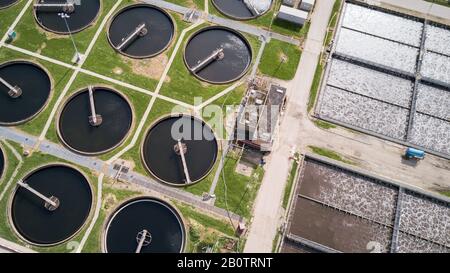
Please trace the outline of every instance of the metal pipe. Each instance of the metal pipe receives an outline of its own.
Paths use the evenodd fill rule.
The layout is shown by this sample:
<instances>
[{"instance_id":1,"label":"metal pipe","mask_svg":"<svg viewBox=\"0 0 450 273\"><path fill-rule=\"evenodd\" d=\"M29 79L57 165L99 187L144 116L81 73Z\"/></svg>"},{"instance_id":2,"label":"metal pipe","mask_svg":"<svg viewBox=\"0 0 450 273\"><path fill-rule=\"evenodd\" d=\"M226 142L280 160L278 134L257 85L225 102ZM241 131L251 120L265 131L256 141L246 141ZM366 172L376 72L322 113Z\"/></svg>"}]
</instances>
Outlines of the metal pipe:
<instances>
[{"instance_id":1,"label":"metal pipe","mask_svg":"<svg viewBox=\"0 0 450 273\"><path fill-rule=\"evenodd\" d=\"M45 206L47 209L52 211L58 208L59 206L59 200L55 197L53 196L49 198L45 196L36 190L31 187L31 186L27 184L22 181L18 181L17 183L19 186L24 188L30 192L44 201L45 201Z\"/></svg>"},{"instance_id":2,"label":"metal pipe","mask_svg":"<svg viewBox=\"0 0 450 273\"><path fill-rule=\"evenodd\" d=\"M22 89L17 86L13 86L6 81L6 80L1 77L0 78L0 83L2 84L9 89L8 94L11 98L17 98L21 96L22 94Z\"/></svg>"},{"instance_id":3,"label":"metal pipe","mask_svg":"<svg viewBox=\"0 0 450 273\"><path fill-rule=\"evenodd\" d=\"M146 246L150 244L152 239L152 238L149 232L145 229L138 233L138 234L136 238L138 242L138 245L136 249L135 253L140 253L142 249L143 246Z\"/></svg>"},{"instance_id":4,"label":"metal pipe","mask_svg":"<svg viewBox=\"0 0 450 273\"><path fill-rule=\"evenodd\" d=\"M186 181L187 184L191 184L191 181L189 173L187 166L185 155L187 149L185 145L184 147L181 141L182 140L178 140L178 144L177 142L179 154L181 157L184 171L185 175Z\"/></svg>"},{"instance_id":5,"label":"metal pipe","mask_svg":"<svg viewBox=\"0 0 450 273\"><path fill-rule=\"evenodd\" d=\"M58 3L50 4L37 3L33 5L36 10L47 12L58 12L73 13L75 9L75 7L74 3L56 4Z\"/></svg>"},{"instance_id":6,"label":"metal pipe","mask_svg":"<svg viewBox=\"0 0 450 273\"><path fill-rule=\"evenodd\" d=\"M243 1L246 6L253 15L254 16L259 16L260 14L260 13L253 4L254 3L252 3L247 0L245 0Z\"/></svg>"},{"instance_id":7,"label":"metal pipe","mask_svg":"<svg viewBox=\"0 0 450 273\"><path fill-rule=\"evenodd\" d=\"M214 61L220 60L224 58L224 50L223 48L219 48L219 49L214 50L211 54L202 61L200 61L197 65L190 69L191 71L191 72L195 73L201 70L210 64Z\"/></svg>"},{"instance_id":8,"label":"metal pipe","mask_svg":"<svg viewBox=\"0 0 450 273\"><path fill-rule=\"evenodd\" d=\"M133 32L124 38L123 38L121 43L116 47L117 50L121 50L127 47L128 46L139 37L145 36L148 32L147 28L145 23L140 23Z\"/></svg>"},{"instance_id":9,"label":"metal pipe","mask_svg":"<svg viewBox=\"0 0 450 273\"><path fill-rule=\"evenodd\" d=\"M92 86L88 86L89 93L89 97L90 105L91 116L89 116L89 123L93 126L100 126L102 123L102 116L97 114L96 111L95 106L94 97L93 93L94 91Z\"/></svg>"}]
</instances>

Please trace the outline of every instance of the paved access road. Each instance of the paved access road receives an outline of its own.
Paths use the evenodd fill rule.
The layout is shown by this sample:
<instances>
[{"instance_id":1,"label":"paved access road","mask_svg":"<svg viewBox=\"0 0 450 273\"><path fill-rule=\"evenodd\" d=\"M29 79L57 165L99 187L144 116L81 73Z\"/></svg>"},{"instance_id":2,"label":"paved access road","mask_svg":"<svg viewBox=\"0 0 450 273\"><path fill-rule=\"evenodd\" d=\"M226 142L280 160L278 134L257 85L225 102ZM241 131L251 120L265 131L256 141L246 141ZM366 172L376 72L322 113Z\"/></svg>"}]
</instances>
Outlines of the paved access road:
<instances>
[{"instance_id":1,"label":"paved access road","mask_svg":"<svg viewBox=\"0 0 450 273\"><path fill-rule=\"evenodd\" d=\"M245 252L271 252L273 243L277 230L283 222L284 212L281 207L283 193L291 164L289 157L296 151L307 152L309 146L323 147L337 152L349 158L357 163L359 167L377 175L406 183L411 186L430 191L437 189L450 189L450 161L435 157L430 155L416 166L409 165L402 161L401 156L404 147L381 139L340 128L329 130L320 129L312 122L308 115L307 106L310 90L318 60L322 47L334 1L324 0L318 0L311 21L311 27L305 44L296 76L292 81L284 84L288 89L288 103L275 146L266 166L266 172L256 201L253 221L249 231Z\"/></svg>"}]
</instances>

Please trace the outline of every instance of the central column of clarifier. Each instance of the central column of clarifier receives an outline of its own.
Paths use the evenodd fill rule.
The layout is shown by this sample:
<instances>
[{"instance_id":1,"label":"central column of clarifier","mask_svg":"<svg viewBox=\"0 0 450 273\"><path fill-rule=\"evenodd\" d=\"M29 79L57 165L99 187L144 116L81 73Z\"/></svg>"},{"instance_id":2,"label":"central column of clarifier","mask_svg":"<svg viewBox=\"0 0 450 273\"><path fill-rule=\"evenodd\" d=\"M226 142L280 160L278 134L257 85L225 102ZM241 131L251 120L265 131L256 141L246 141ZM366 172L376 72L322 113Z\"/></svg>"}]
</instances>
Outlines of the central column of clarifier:
<instances>
[{"instance_id":1,"label":"central column of clarifier","mask_svg":"<svg viewBox=\"0 0 450 273\"><path fill-rule=\"evenodd\" d=\"M202 61L199 62L196 66L191 69L191 72L196 73L204 68L210 64L214 61L218 61L223 59L225 57L224 50L223 48L219 48L215 50L209 55L209 56Z\"/></svg>"},{"instance_id":2,"label":"central column of clarifier","mask_svg":"<svg viewBox=\"0 0 450 273\"><path fill-rule=\"evenodd\" d=\"M75 10L75 6L73 2L67 2L69 3L61 4L48 4L38 3L34 4L34 8L39 11L50 12L56 12L73 13Z\"/></svg>"},{"instance_id":3,"label":"central column of clarifier","mask_svg":"<svg viewBox=\"0 0 450 273\"><path fill-rule=\"evenodd\" d=\"M138 243L135 253L141 253L141 251L144 246L148 246L151 242L152 241L152 237L149 231L145 229L141 231L140 231L136 237L136 239Z\"/></svg>"},{"instance_id":4,"label":"central column of clarifier","mask_svg":"<svg viewBox=\"0 0 450 273\"><path fill-rule=\"evenodd\" d=\"M186 182L187 184L191 184L191 181L185 157L185 153L187 152L187 146L186 144L181 142L181 140L178 140L177 144L174 146L174 150L176 154L180 155L182 160L183 168L185 174Z\"/></svg>"},{"instance_id":5,"label":"central column of clarifier","mask_svg":"<svg viewBox=\"0 0 450 273\"><path fill-rule=\"evenodd\" d=\"M89 86L88 88L90 105L91 115L90 117L89 115L89 122L91 125L96 127L101 125L103 120L101 115L98 115L96 112L94 98L94 91L92 86Z\"/></svg>"},{"instance_id":6,"label":"central column of clarifier","mask_svg":"<svg viewBox=\"0 0 450 273\"><path fill-rule=\"evenodd\" d=\"M44 205L47 210L52 211L56 210L59 207L60 203L59 199L57 197L53 196L52 196L49 198L37 191L27 184L22 181L18 181L17 184L21 187L27 190L44 201L45 201L45 205Z\"/></svg>"},{"instance_id":7,"label":"central column of clarifier","mask_svg":"<svg viewBox=\"0 0 450 273\"><path fill-rule=\"evenodd\" d=\"M6 81L6 80L1 77L0 78L0 83L2 84L9 89L8 94L11 98L17 98L21 96L22 95L22 91L20 87L16 86L13 86Z\"/></svg>"},{"instance_id":8,"label":"central column of clarifier","mask_svg":"<svg viewBox=\"0 0 450 273\"><path fill-rule=\"evenodd\" d=\"M140 23L133 32L126 37L122 39L122 42L115 48L120 51L128 46L139 37L142 37L148 34L148 30L145 23Z\"/></svg>"}]
</instances>

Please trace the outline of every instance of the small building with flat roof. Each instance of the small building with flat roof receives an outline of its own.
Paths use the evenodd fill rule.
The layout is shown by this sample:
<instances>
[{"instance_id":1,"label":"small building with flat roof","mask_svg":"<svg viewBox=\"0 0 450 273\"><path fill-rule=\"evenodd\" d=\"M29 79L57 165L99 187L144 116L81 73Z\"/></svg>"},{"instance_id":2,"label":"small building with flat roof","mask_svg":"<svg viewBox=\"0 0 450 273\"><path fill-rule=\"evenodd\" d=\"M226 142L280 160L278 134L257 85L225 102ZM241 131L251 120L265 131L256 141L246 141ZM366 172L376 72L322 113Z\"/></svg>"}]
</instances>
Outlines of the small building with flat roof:
<instances>
[{"instance_id":1,"label":"small building with flat roof","mask_svg":"<svg viewBox=\"0 0 450 273\"><path fill-rule=\"evenodd\" d=\"M249 89L244 110L238 118L237 129L237 142L242 145L248 146L265 152L270 152L272 148L275 135L286 100L286 88L273 84L266 90L258 90L252 87Z\"/></svg>"},{"instance_id":2,"label":"small building with flat roof","mask_svg":"<svg viewBox=\"0 0 450 273\"><path fill-rule=\"evenodd\" d=\"M299 6L299 9L309 12L313 10L316 0L302 0Z\"/></svg>"},{"instance_id":3,"label":"small building with flat roof","mask_svg":"<svg viewBox=\"0 0 450 273\"><path fill-rule=\"evenodd\" d=\"M308 12L290 7L282 5L281 5L280 9L277 15L277 19L283 20L291 23L296 25L303 26L307 20L308 18Z\"/></svg>"}]
</instances>

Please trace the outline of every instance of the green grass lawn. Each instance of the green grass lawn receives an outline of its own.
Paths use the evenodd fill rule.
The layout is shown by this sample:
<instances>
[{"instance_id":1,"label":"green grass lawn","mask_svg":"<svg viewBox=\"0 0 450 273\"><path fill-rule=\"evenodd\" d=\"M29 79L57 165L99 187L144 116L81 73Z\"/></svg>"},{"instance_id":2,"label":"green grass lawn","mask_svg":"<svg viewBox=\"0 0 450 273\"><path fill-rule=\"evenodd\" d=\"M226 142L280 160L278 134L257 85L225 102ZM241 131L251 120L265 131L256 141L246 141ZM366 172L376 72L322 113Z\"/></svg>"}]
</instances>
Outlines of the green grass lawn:
<instances>
[{"instance_id":1,"label":"green grass lawn","mask_svg":"<svg viewBox=\"0 0 450 273\"><path fill-rule=\"evenodd\" d=\"M349 160L340 154L336 152L326 148L314 146L308 146L309 150L310 148L312 152L321 156L327 157L334 160L342 162L348 164L352 165L356 165L355 162Z\"/></svg>"},{"instance_id":2,"label":"green grass lawn","mask_svg":"<svg viewBox=\"0 0 450 273\"><path fill-rule=\"evenodd\" d=\"M17 39L13 41L13 44L19 47L50 57L69 63L71 60L75 52L72 42L69 36L65 35L57 35L43 30L36 22L33 13L33 5L30 6L19 23L16 28L17 34ZM112 0L104 0L102 3L102 8L95 24L84 30L73 35L77 47L80 52L85 52L95 33L106 15L117 1Z\"/></svg>"},{"instance_id":3,"label":"green grass lawn","mask_svg":"<svg viewBox=\"0 0 450 273\"><path fill-rule=\"evenodd\" d=\"M301 50L297 46L284 42L278 40L272 39L266 46L261 61L259 65L259 70L262 74L284 80L291 80L295 75L300 60L301 54Z\"/></svg>"},{"instance_id":4,"label":"green grass lawn","mask_svg":"<svg viewBox=\"0 0 450 273\"><path fill-rule=\"evenodd\" d=\"M439 193L445 196L450 197L450 190L446 191L440 191Z\"/></svg>"},{"instance_id":5,"label":"green grass lawn","mask_svg":"<svg viewBox=\"0 0 450 273\"><path fill-rule=\"evenodd\" d=\"M309 113L312 110L315 104L321 82L323 71L324 68L320 61L321 60L319 60L314 76L313 81L310 92L307 109Z\"/></svg>"},{"instance_id":6,"label":"green grass lawn","mask_svg":"<svg viewBox=\"0 0 450 273\"><path fill-rule=\"evenodd\" d=\"M226 209L228 203L228 209L232 212L249 219L251 216L253 205L264 174L262 167L258 167L253 173L251 177L239 174L235 172L238 161L236 157L228 155L225 162L223 172L223 176L220 177L215 193L217 197L215 205Z\"/></svg>"},{"instance_id":7,"label":"green grass lawn","mask_svg":"<svg viewBox=\"0 0 450 273\"><path fill-rule=\"evenodd\" d=\"M292 189L295 182L294 180L297 173L299 161L299 156L298 152L295 156L295 160L293 160L293 161L284 192L282 207L285 209L287 208L290 198Z\"/></svg>"},{"instance_id":8,"label":"green grass lawn","mask_svg":"<svg viewBox=\"0 0 450 273\"><path fill-rule=\"evenodd\" d=\"M194 253L203 252L207 246L208 247L213 248L213 252L220 252L227 241L233 241L237 243L235 250L239 251L239 240L235 236L234 227L227 221L215 218L198 211L197 209L189 205L182 204L179 202L173 201L176 206L181 213L185 221L186 227L187 225L188 240L185 252L190 252Z\"/></svg>"},{"instance_id":9,"label":"green grass lawn","mask_svg":"<svg viewBox=\"0 0 450 273\"><path fill-rule=\"evenodd\" d=\"M126 200L138 196L142 194L139 192L121 189L117 189L112 187L108 184L108 180L105 179L102 194L102 208L100 212L99 216L85 245L82 251L84 253L97 253L102 252L102 248L101 244L102 240L103 230L107 216L111 214L116 207Z\"/></svg>"},{"instance_id":10,"label":"green grass lawn","mask_svg":"<svg viewBox=\"0 0 450 273\"><path fill-rule=\"evenodd\" d=\"M450 7L450 2L449 4L448 0L425 0L425 1L441 5L445 6Z\"/></svg>"},{"instance_id":11,"label":"green grass lawn","mask_svg":"<svg viewBox=\"0 0 450 273\"><path fill-rule=\"evenodd\" d=\"M317 119L314 119L313 121L316 126L320 128L328 130L329 129L333 129L337 127L337 126L331 123Z\"/></svg>"},{"instance_id":12,"label":"green grass lawn","mask_svg":"<svg viewBox=\"0 0 450 273\"><path fill-rule=\"evenodd\" d=\"M169 48L161 54L152 58L140 59L133 59L125 56L119 53L111 47L107 37L107 29L103 31L96 43L93 50L84 64L83 68L87 69L112 78L129 83L142 88L152 91L156 88L158 82L176 43L180 32L189 25L182 21L182 16L178 14L169 12L174 20L176 27L176 32ZM125 0L118 9L133 3L133 0Z\"/></svg>"},{"instance_id":13,"label":"green grass lawn","mask_svg":"<svg viewBox=\"0 0 450 273\"><path fill-rule=\"evenodd\" d=\"M11 7L6 9L0 10L0 37L3 37L4 33L8 30L9 26L11 25L27 2L26 0L21 0L20 2Z\"/></svg>"},{"instance_id":14,"label":"green grass lawn","mask_svg":"<svg viewBox=\"0 0 450 273\"><path fill-rule=\"evenodd\" d=\"M168 74L168 78L164 84L160 92L161 94L187 103L192 104L196 103L195 98L201 97L204 101L210 98L228 88L232 84L218 85L212 85L199 80L191 74L189 70L187 69L183 58L185 45L192 34L199 29L209 26L205 23L195 28L188 32L179 51L178 52L170 69ZM247 35L243 35L248 39L253 51L253 57L252 64L254 61L261 45L259 40L257 38Z\"/></svg>"},{"instance_id":15,"label":"green grass lawn","mask_svg":"<svg viewBox=\"0 0 450 273\"><path fill-rule=\"evenodd\" d=\"M0 144L1 147L5 158L5 164L3 172L0 179L0 192L2 192L7 183L9 179L12 175L19 162L12 152L2 141Z\"/></svg>"}]
</instances>

